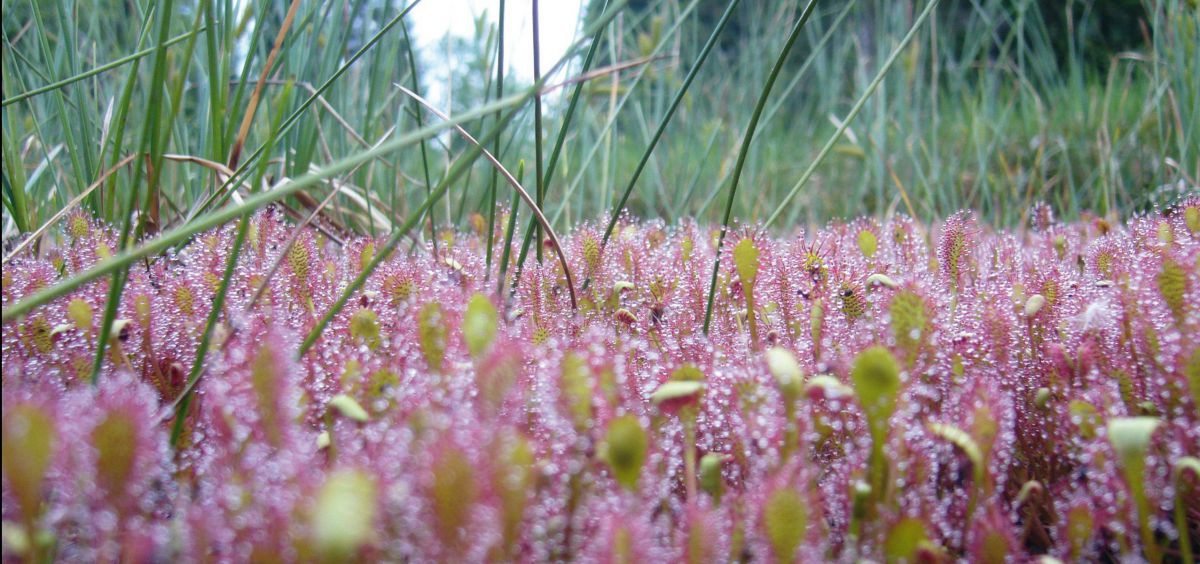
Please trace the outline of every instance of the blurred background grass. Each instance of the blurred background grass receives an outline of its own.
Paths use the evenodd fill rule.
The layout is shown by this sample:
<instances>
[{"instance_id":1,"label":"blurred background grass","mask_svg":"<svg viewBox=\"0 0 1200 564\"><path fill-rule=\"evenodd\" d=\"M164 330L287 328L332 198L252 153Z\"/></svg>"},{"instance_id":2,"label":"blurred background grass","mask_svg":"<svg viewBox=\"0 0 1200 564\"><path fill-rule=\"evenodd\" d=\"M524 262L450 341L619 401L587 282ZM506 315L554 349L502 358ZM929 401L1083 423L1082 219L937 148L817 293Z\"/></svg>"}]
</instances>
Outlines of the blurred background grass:
<instances>
[{"instance_id":1,"label":"blurred background grass","mask_svg":"<svg viewBox=\"0 0 1200 564\"><path fill-rule=\"evenodd\" d=\"M499 36L482 16L473 37L453 39L435 53L414 49L402 2L378 0L301 1L273 62L238 163L230 163L241 124L290 6L287 2L216 0L137 1L5 0L3 19L4 238L34 230L94 184L80 206L119 224L127 207L137 212L136 233L178 227L253 193L330 166L439 119L415 104L394 85L446 92L455 116L495 101ZM1030 203L1046 200L1068 219L1082 212L1129 214L1196 187L1200 172L1200 14L1192 0L972 0L939 5L809 181L784 209L777 227L900 210L930 221L969 206L1002 226L1020 224ZM727 3L720 0L634 0L601 30L595 62L567 131L558 164L545 179L545 211L559 230L586 220L605 222ZM925 6L925 1L833 0L819 2L769 98L733 203L733 217L750 222L772 214ZM802 2L741 2L658 143L626 206L637 216L719 221L738 148L757 97ZM332 232L382 234L417 207L469 146L459 137L443 133L324 179L280 202L297 219L330 195L319 222ZM492 199L507 206L513 195L478 158L430 211L437 226L467 226L473 214L488 218ZM534 104L527 103L499 137L499 159L532 186L535 166ZM545 94L542 122L547 154L566 116L571 83ZM229 170L252 162L261 184L242 174L243 194L220 190ZM549 85L579 74L585 40ZM489 116L463 124L479 137L497 121ZM604 1L592 0L578 29L600 17ZM509 73L503 84L505 95L529 86ZM132 165L104 174L131 154ZM513 1L507 10L529 10L529 3ZM428 84L433 75L449 77L447 84Z\"/></svg>"}]
</instances>

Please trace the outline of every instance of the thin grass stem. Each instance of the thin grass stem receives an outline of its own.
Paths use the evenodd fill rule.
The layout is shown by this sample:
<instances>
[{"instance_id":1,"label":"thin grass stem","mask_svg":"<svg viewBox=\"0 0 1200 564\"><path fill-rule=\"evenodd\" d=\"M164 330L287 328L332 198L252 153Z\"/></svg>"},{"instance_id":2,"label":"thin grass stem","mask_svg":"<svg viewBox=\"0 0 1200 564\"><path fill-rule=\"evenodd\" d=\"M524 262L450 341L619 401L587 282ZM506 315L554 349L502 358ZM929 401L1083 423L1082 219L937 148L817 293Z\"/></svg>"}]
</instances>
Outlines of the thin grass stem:
<instances>
[{"instance_id":1,"label":"thin grass stem","mask_svg":"<svg viewBox=\"0 0 1200 564\"><path fill-rule=\"evenodd\" d=\"M714 263L706 305L703 330L706 335L709 331L717 279L719 273L722 247L726 237L739 182L754 135L771 91L797 39L813 12L818 0L809 0L794 25L781 51L777 57L768 77L760 93L744 135L730 182L730 186L714 254ZM747 315L757 315L752 310Z\"/></svg>"}]
</instances>

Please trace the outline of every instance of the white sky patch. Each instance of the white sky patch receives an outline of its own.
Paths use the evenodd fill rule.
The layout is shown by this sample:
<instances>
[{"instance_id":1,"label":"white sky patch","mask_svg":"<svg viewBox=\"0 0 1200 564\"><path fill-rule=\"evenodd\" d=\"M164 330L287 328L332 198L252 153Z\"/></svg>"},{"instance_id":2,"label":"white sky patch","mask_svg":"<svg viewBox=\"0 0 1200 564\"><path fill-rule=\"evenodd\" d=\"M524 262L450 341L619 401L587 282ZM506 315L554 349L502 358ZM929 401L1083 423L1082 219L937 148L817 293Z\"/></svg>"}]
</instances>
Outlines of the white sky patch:
<instances>
[{"instance_id":1,"label":"white sky patch","mask_svg":"<svg viewBox=\"0 0 1200 564\"><path fill-rule=\"evenodd\" d=\"M422 77L422 85L431 101L452 113L456 109L445 89L448 79L442 39L447 35L470 39L474 34L475 19L484 14L487 24L494 27L498 22L499 0L422 0L409 15L410 32L429 73ZM540 56L541 67L543 74L558 61L575 41L585 0L539 0ZM520 82L527 84L533 80L532 0L505 0L505 56L506 76L514 76Z\"/></svg>"}]
</instances>

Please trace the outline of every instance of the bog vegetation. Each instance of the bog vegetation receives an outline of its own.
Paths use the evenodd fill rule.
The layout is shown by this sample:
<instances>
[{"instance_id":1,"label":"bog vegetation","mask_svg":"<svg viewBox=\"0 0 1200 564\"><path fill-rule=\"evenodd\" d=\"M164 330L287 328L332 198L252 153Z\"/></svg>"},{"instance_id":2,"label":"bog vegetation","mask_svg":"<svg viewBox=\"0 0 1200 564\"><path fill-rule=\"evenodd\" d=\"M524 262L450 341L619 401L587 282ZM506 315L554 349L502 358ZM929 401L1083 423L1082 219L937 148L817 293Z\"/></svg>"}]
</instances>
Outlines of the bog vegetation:
<instances>
[{"instance_id":1,"label":"bog vegetation","mask_svg":"<svg viewBox=\"0 0 1200 564\"><path fill-rule=\"evenodd\" d=\"M1027 0L763 2L592 0L566 58L536 61L532 83L511 77L511 47L519 40L480 18L475 37L448 41L441 55L414 48L408 3L369 0L290 3L222 0L87 2L6 3L3 18L3 553L6 561L314 561L878 561L1131 560L1194 562L1200 543L1200 130L1200 10L1189 0L1044 4ZM500 21L538 3L495 1Z\"/></svg>"}]
</instances>

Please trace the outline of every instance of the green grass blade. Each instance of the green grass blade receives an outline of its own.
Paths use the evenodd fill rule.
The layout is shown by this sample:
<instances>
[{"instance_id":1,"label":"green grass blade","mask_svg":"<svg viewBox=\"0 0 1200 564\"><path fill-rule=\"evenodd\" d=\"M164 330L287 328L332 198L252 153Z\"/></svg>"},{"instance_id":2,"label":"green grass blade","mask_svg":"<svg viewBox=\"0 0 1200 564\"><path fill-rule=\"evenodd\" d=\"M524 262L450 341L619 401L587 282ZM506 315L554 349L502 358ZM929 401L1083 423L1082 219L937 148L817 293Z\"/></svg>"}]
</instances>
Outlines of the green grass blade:
<instances>
[{"instance_id":1,"label":"green grass blade","mask_svg":"<svg viewBox=\"0 0 1200 564\"><path fill-rule=\"evenodd\" d=\"M547 166L544 175L546 179L552 178L553 172L557 164L574 113L586 81L579 81L575 86ZM586 75L590 68L604 31L606 27L600 27L594 33L591 44L580 71L580 75ZM518 260L518 266L523 265L529 245L534 235L538 233L533 231L536 226L536 218L531 218L530 223L522 244L522 248ZM540 126L538 126L536 136L538 143L538 155L540 158ZM543 187L540 192L544 195L544 185L543 175L539 174L538 185ZM540 262L541 247L539 244L538 250ZM543 206L539 200L539 207ZM540 110L537 115L540 119ZM542 167L538 166L539 173ZM514 202L514 211L517 204Z\"/></svg>"},{"instance_id":2,"label":"green grass blade","mask_svg":"<svg viewBox=\"0 0 1200 564\"><path fill-rule=\"evenodd\" d=\"M756 130L770 93L800 33L813 13L817 0L809 0L796 22L773 66L756 103L749 123L744 134L734 170L730 182L730 187L716 246L714 263L707 300L703 330L706 335L710 326L713 304L720 264L721 250L726 236L740 177ZM751 310L750 315L755 315Z\"/></svg>"},{"instance_id":3,"label":"green grass blade","mask_svg":"<svg viewBox=\"0 0 1200 564\"><path fill-rule=\"evenodd\" d=\"M497 283L497 295L503 297L509 263L511 258L512 242L517 223L517 209L516 204L519 200L519 196L514 193L513 198L513 208L510 212L508 224L505 231L505 237L502 254L499 267L499 271ZM524 176L525 160L518 161L518 170L516 175L518 182L523 182Z\"/></svg>"},{"instance_id":4,"label":"green grass blade","mask_svg":"<svg viewBox=\"0 0 1200 564\"><path fill-rule=\"evenodd\" d=\"M106 148L111 148L110 155L110 168L113 168L120 158L126 131L126 125L136 85L141 62L140 58L133 61L124 85L117 108L117 114L112 127L113 135L111 143L105 138ZM107 180L107 198L104 189L98 190L99 200L97 207L100 217L108 221L112 221L117 199L116 194L117 177L113 175ZM139 36L138 44L139 48L147 38L151 30L150 24L155 13L154 9L148 9L144 17L141 26L142 31Z\"/></svg>"},{"instance_id":5,"label":"green grass blade","mask_svg":"<svg viewBox=\"0 0 1200 564\"><path fill-rule=\"evenodd\" d=\"M577 109L586 81L581 80L576 83L556 139L546 166L545 175L547 179L552 178L560 157L570 125ZM580 75L585 75L590 71L604 32L606 28L602 27L595 31L591 40L591 44L580 69ZM609 2L605 0L605 8Z\"/></svg>"},{"instance_id":6,"label":"green grass blade","mask_svg":"<svg viewBox=\"0 0 1200 564\"><path fill-rule=\"evenodd\" d=\"M682 83L644 153L635 168L632 176L613 212L602 239L602 248L606 245L615 227L620 215L649 159L693 81L712 50L738 4L741 0L730 0L725 10Z\"/></svg>"},{"instance_id":7,"label":"green grass blade","mask_svg":"<svg viewBox=\"0 0 1200 564\"><path fill-rule=\"evenodd\" d=\"M229 251L222 279L214 296L212 308L207 318L188 379L187 384L175 410L175 419L170 436L170 446L176 448L184 429L184 424L190 405L191 393L201 374L210 344L213 330L222 311L230 282L233 278L238 259L246 237L251 216L247 213L239 221L233 245Z\"/></svg>"},{"instance_id":8,"label":"green grass blade","mask_svg":"<svg viewBox=\"0 0 1200 564\"><path fill-rule=\"evenodd\" d=\"M227 76L225 63L229 60L218 55L217 42L217 18L213 4L210 1L204 14L205 20L205 57L207 62L208 102L208 113L209 145L208 156L212 161L220 160L227 152L224 139L222 119L225 114L225 109Z\"/></svg>"},{"instance_id":9,"label":"green grass blade","mask_svg":"<svg viewBox=\"0 0 1200 564\"><path fill-rule=\"evenodd\" d=\"M156 51L159 47L149 47L113 61L41 87L36 88L3 100L0 105L5 106L23 101L45 93L57 90L72 84L107 72L138 60ZM169 47L179 43L199 33L208 30L206 26L196 30L190 31L172 38L165 43L163 47Z\"/></svg>"},{"instance_id":10,"label":"green grass blade","mask_svg":"<svg viewBox=\"0 0 1200 564\"><path fill-rule=\"evenodd\" d=\"M122 250L111 258L99 262L87 270L32 294L2 310L0 322L5 322L64 295L83 285L119 271L137 261L151 257L189 240L192 236L237 218L247 211L253 211L335 176L346 172L361 164L433 136L450 127L486 116L496 111L524 103L532 93L531 88L523 92L453 117L450 121L437 123L384 143L374 148L345 158L318 171L306 174L272 190L255 194L247 198L240 204L219 209L195 219L132 248Z\"/></svg>"},{"instance_id":11,"label":"green grass blade","mask_svg":"<svg viewBox=\"0 0 1200 564\"><path fill-rule=\"evenodd\" d=\"M459 157L438 185L418 208L411 213L402 225L395 229L389 237L355 279L350 282L337 300L308 334L299 349L297 357L302 357L314 345L333 318L362 286L371 273L385 260L400 241L420 219L448 190L451 184L471 168L475 160L481 153L485 144L490 142L499 134L501 127L516 115L517 110L513 110L497 125L477 143L467 150L465 155ZM536 88L526 94L532 95Z\"/></svg>"},{"instance_id":12,"label":"green grass blade","mask_svg":"<svg viewBox=\"0 0 1200 564\"><path fill-rule=\"evenodd\" d=\"M156 52L148 114L142 133L142 152L148 149L151 155L162 152L158 147L159 113L161 109L162 88L158 87L164 82L166 62L166 49L164 45L168 39L172 12L172 0L166 0L158 15L158 24L159 38ZM126 279L128 263L113 270L105 309L97 336L97 346L92 368L91 381L93 385L97 385L102 367L108 340L120 301ZM133 210L139 191L142 167L135 167L135 179L129 190L122 216L122 227L117 242L118 247L123 253L129 242L133 225Z\"/></svg>"},{"instance_id":13,"label":"green grass blade","mask_svg":"<svg viewBox=\"0 0 1200 564\"><path fill-rule=\"evenodd\" d=\"M535 163L536 201L539 208L544 205L545 189L542 149L542 111L541 92L534 95L534 119ZM532 0L532 34L533 56L533 70L535 82L541 82L540 57L539 22L538 0ZM542 240L541 225L534 225L532 231L538 242ZM539 263L543 260L542 245L538 244L536 252L536 257Z\"/></svg>"},{"instance_id":14,"label":"green grass blade","mask_svg":"<svg viewBox=\"0 0 1200 564\"><path fill-rule=\"evenodd\" d=\"M4 168L3 173L3 192L5 196L4 203L15 223L19 232L26 233L32 230L33 219L30 213L28 200L26 192L26 179L24 167L20 152L8 130L8 119L5 119L3 140L2 141Z\"/></svg>"},{"instance_id":15,"label":"green grass blade","mask_svg":"<svg viewBox=\"0 0 1200 564\"><path fill-rule=\"evenodd\" d=\"M177 79L171 91L171 112L161 134L161 139L156 147L152 147L150 158L152 165L146 192L146 203L143 208L144 212L141 216L142 226L156 232L160 226L159 210L161 198L159 186L163 158L182 107L182 96L195 47L198 30L202 28L202 18L211 0L201 0L195 15L192 27L193 32L187 40Z\"/></svg>"},{"instance_id":16,"label":"green grass blade","mask_svg":"<svg viewBox=\"0 0 1200 564\"><path fill-rule=\"evenodd\" d=\"M418 68L413 52L412 45L406 24L401 23L401 27L406 46L406 51L408 62L410 68L411 88L414 93L420 94ZM423 139L420 143L421 161L425 184L427 197L431 195L433 188L429 171L429 165L427 151L427 143ZM436 219L433 211L430 207L429 214L430 238L433 251L436 256L437 253ZM419 104L414 100L412 104L413 114L418 129L423 127L422 113Z\"/></svg>"},{"instance_id":17,"label":"green grass blade","mask_svg":"<svg viewBox=\"0 0 1200 564\"><path fill-rule=\"evenodd\" d=\"M251 211L243 214L239 220L234 241L226 261L225 268L196 350L196 354L182 395L176 400L178 404L170 439L170 443L173 448L178 446L178 441L183 432L185 419L190 405L191 393L202 373L209 348L213 331L221 314L230 283L233 278L239 256L246 238L251 218ZM274 106L282 109L287 107L292 93L292 85L289 81L284 88ZM252 186L260 186L267 169L267 161L261 162ZM284 112L278 111L270 131L275 132L279 130L279 120ZM268 149L276 143L278 136L272 133L267 140Z\"/></svg>"},{"instance_id":18,"label":"green grass blade","mask_svg":"<svg viewBox=\"0 0 1200 564\"><path fill-rule=\"evenodd\" d=\"M879 85L895 61L915 36L917 31L927 19L939 2L939 0L930 0L904 37L891 53L866 89L855 102L850 111L841 121L837 129L806 168L797 182L777 205L775 209L763 224L761 228L765 229L774 223L808 181L817 168L829 153L847 128Z\"/></svg>"},{"instance_id":19,"label":"green grass blade","mask_svg":"<svg viewBox=\"0 0 1200 564\"><path fill-rule=\"evenodd\" d=\"M254 56L258 51L258 45L263 33L263 27L256 25L245 50L246 55L241 70L237 76L241 77L233 95L233 101L229 108L243 108L243 101L246 86L253 82L247 79L251 75L251 66L255 58ZM231 139L235 137L235 128L239 124L236 112L229 112L229 118L222 133L223 139ZM266 19L267 10L272 3L264 1L254 21L262 21ZM220 155L219 161L224 160L225 155ZM251 6L247 4L247 12Z\"/></svg>"},{"instance_id":20,"label":"green grass blade","mask_svg":"<svg viewBox=\"0 0 1200 564\"><path fill-rule=\"evenodd\" d=\"M592 144L585 154L580 160L583 164L575 175L562 197L563 202L569 200L574 194L583 180L588 163L592 161L601 147L605 146L604 140L614 127L623 108L632 97L633 93L646 75L645 73L639 73L630 84L626 93L614 107L597 136L596 142ZM699 0L692 0L681 12L672 25L665 33L647 56L650 60L658 57L663 48L667 45L669 39L676 36L683 24L699 4ZM562 214L564 207L560 206L551 219L551 223L557 223ZM601 185L607 193L607 182L602 182ZM601 201L607 202L608 198L602 196ZM589 281L585 281L585 288Z\"/></svg>"},{"instance_id":21,"label":"green grass blade","mask_svg":"<svg viewBox=\"0 0 1200 564\"><path fill-rule=\"evenodd\" d=\"M74 178L82 182L88 176L83 162L84 154L88 151L77 142L75 128L77 121L70 118L75 114L67 111L67 96L62 92L56 92L53 98L56 110L54 114L62 133L64 143L66 147ZM43 60L49 63L54 59L52 52L47 41L48 31L41 15L41 10L34 9L33 13L36 33ZM69 36L68 32L60 29L59 31ZM77 108L82 114L83 108ZM68 47L67 52L74 50ZM55 6L61 8L60 3Z\"/></svg>"},{"instance_id":22,"label":"green grass blade","mask_svg":"<svg viewBox=\"0 0 1200 564\"><path fill-rule=\"evenodd\" d=\"M289 132L311 105L315 102L364 55L370 50L422 0L415 0L390 20L359 49L350 57L303 102L284 122L278 134L281 136ZM190 221L220 197L228 194L228 188L242 182L246 172L253 163L264 154L264 148L261 144L255 151L250 154L225 183L204 202L196 208L188 219ZM240 107L236 98L233 107Z\"/></svg>"},{"instance_id":23,"label":"green grass blade","mask_svg":"<svg viewBox=\"0 0 1200 564\"><path fill-rule=\"evenodd\" d=\"M493 255L497 188L499 171L493 168L488 190L489 195L485 266L485 283L490 276ZM499 0L498 33L495 95L497 99L503 96L504 72L504 46L505 0ZM500 158L500 135L498 134L493 145L493 154ZM515 216L517 199L514 197L511 212ZM502 117L497 113L494 119L498 123Z\"/></svg>"}]
</instances>

